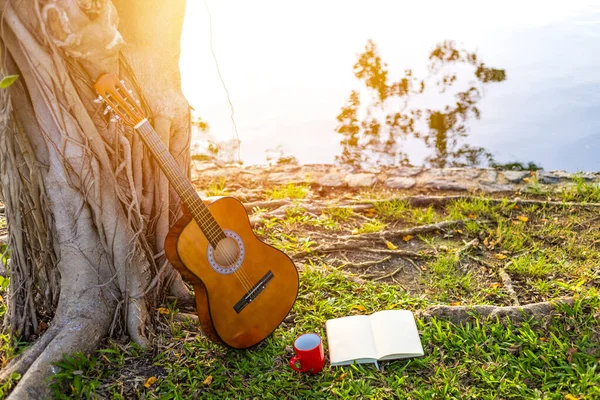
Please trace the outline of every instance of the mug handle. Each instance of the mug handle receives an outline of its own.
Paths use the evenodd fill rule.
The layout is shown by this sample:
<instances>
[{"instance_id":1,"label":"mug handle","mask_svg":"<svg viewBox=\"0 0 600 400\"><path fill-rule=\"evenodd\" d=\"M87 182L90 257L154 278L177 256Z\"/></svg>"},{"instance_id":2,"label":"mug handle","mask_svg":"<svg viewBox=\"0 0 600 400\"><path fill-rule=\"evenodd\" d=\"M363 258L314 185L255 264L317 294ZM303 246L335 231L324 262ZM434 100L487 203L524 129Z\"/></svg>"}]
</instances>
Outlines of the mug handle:
<instances>
[{"instance_id":1,"label":"mug handle","mask_svg":"<svg viewBox=\"0 0 600 400\"><path fill-rule=\"evenodd\" d=\"M294 356L290 361L289 363L291 368L298 372L305 372L305 369L302 367L301 358L297 356ZM295 362L299 362L301 368L297 368L295 364L297 363Z\"/></svg>"}]
</instances>

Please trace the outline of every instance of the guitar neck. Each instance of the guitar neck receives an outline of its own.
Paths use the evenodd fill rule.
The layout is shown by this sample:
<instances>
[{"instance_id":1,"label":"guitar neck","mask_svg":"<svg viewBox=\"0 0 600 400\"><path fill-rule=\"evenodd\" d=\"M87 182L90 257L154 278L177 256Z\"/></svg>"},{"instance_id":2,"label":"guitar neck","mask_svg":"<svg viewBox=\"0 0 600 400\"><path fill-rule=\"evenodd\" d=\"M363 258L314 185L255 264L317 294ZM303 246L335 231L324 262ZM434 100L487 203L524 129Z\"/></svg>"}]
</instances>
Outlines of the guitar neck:
<instances>
[{"instance_id":1,"label":"guitar neck","mask_svg":"<svg viewBox=\"0 0 600 400\"><path fill-rule=\"evenodd\" d=\"M135 127L144 143L151 152L159 166L195 220L210 243L215 247L218 242L225 237L223 231L195 190L192 184L182 172L177 163L147 119L145 119L139 123Z\"/></svg>"}]
</instances>

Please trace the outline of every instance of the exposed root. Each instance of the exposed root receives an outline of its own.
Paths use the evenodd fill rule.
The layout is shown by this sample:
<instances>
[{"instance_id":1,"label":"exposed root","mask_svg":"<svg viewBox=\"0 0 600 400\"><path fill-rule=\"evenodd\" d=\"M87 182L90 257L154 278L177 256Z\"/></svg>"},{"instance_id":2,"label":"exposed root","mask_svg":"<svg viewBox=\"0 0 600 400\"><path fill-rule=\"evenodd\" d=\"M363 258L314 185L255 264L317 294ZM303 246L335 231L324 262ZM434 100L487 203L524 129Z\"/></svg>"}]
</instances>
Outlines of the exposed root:
<instances>
[{"instance_id":1,"label":"exposed root","mask_svg":"<svg viewBox=\"0 0 600 400\"><path fill-rule=\"evenodd\" d=\"M260 201L244 203L244 206L248 212L252 212L256 208L271 210L279 208L283 206L291 204L290 200L270 200L266 201Z\"/></svg>"},{"instance_id":2,"label":"exposed root","mask_svg":"<svg viewBox=\"0 0 600 400\"><path fill-rule=\"evenodd\" d=\"M498 273L503 283L504 288L505 288L507 293L510 297L512 305L515 306L520 306L520 304L517 293L515 291L512 285L512 280L508 273L506 272L504 268L500 268Z\"/></svg>"},{"instance_id":3,"label":"exposed root","mask_svg":"<svg viewBox=\"0 0 600 400\"><path fill-rule=\"evenodd\" d=\"M462 220L456 220L452 221L446 221L435 224L420 226L408 229L393 231L385 231L361 234L353 235L336 236L337 239L343 240L362 239L366 240L371 239L378 239L382 237L389 239L394 239L403 237L409 235L415 235L434 232L445 229L449 227L455 226L464 224Z\"/></svg>"},{"instance_id":4,"label":"exposed root","mask_svg":"<svg viewBox=\"0 0 600 400\"><path fill-rule=\"evenodd\" d=\"M377 277L372 279L373 281L377 281L392 277L398 273L399 271L403 269L403 267L402 266L398 268L391 272Z\"/></svg>"},{"instance_id":5,"label":"exposed root","mask_svg":"<svg viewBox=\"0 0 600 400\"><path fill-rule=\"evenodd\" d=\"M44 343L43 351L39 351L40 347L36 347L35 352L26 351L20 360L24 360L20 366L27 371L17 385L8 399L43 399L48 393L48 387L45 378L59 370L53 364L60 360L64 354L71 354L77 352L88 353L96 349L97 345L105 334L108 327L108 321L99 321L97 319L81 316L70 320L63 325L51 339Z\"/></svg>"},{"instance_id":6,"label":"exposed root","mask_svg":"<svg viewBox=\"0 0 600 400\"><path fill-rule=\"evenodd\" d=\"M385 262L391 259L393 257L391 256L387 256L379 260L365 261L366 262L355 263L349 262L341 264L338 268L344 268L348 267L357 268L362 268L380 264Z\"/></svg>"},{"instance_id":7,"label":"exposed root","mask_svg":"<svg viewBox=\"0 0 600 400\"><path fill-rule=\"evenodd\" d=\"M0 371L0 382L6 381L15 372L23 375L43 352L49 343L55 338L59 331L60 327L53 325L30 347L21 354L21 355L14 359Z\"/></svg>"},{"instance_id":8,"label":"exposed root","mask_svg":"<svg viewBox=\"0 0 600 400\"><path fill-rule=\"evenodd\" d=\"M348 251L356 251L373 253L384 254L388 254L403 257L426 257L429 255L423 252L419 253L406 250L394 250L382 249L364 248L359 246L355 243L350 243L346 242L332 245L328 247L324 246L319 247L306 251L299 252L293 255L292 258L299 259L312 255L335 252L343 250Z\"/></svg>"},{"instance_id":9,"label":"exposed root","mask_svg":"<svg viewBox=\"0 0 600 400\"><path fill-rule=\"evenodd\" d=\"M497 318L502 320L509 319L514 323L518 324L530 318L545 320L558 313L557 306L562 305L567 305L571 306L575 303L573 298L566 298L553 301L534 303L523 306L491 306L487 305L471 306L447 306L443 305L430 307L416 314L421 318L427 320L434 318L448 321L454 324L458 324L473 321L479 318L483 320L490 319L492 320Z\"/></svg>"}]
</instances>

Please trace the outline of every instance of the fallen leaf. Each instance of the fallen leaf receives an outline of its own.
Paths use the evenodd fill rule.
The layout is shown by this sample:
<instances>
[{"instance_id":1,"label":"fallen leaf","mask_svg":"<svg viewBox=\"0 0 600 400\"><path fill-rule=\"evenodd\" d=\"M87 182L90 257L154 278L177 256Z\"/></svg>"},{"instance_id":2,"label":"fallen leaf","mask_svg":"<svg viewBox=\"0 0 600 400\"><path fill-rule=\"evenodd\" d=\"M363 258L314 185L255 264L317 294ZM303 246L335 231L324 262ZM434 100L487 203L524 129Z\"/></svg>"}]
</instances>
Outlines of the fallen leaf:
<instances>
[{"instance_id":1,"label":"fallen leaf","mask_svg":"<svg viewBox=\"0 0 600 400\"><path fill-rule=\"evenodd\" d=\"M540 339L539 340L543 342L547 342L545 341L549 340L545 337L540 337Z\"/></svg>"},{"instance_id":2,"label":"fallen leaf","mask_svg":"<svg viewBox=\"0 0 600 400\"><path fill-rule=\"evenodd\" d=\"M581 398L582 397L578 397L571 394L567 394L566 396L565 394L564 400L580 400Z\"/></svg>"},{"instance_id":3,"label":"fallen leaf","mask_svg":"<svg viewBox=\"0 0 600 400\"><path fill-rule=\"evenodd\" d=\"M166 315L170 314L170 310L167 308L161 307L156 310L159 311L160 314L166 314Z\"/></svg>"},{"instance_id":4,"label":"fallen leaf","mask_svg":"<svg viewBox=\"0 0 600 400\"><path fill-rule=\"evenodd\" d=\"M477 215L476 217L476 214L469 214L468 217L470 219L476 219Z\"/></svg>"},{"instance_id":5,"label":"fallen leaf","mask_svg":"<svg viewBox=\"0 0 600 400\"><path fill-rule=\"evenodd\" d=\"M407 242L411 240L413 236L409 235L406 235L402 237L403 241Z\"/></svg>"},{"instance_id":6,"label":"fallen leaf","mask_svg":"<svg viewBox=\"0 0 600 400\"><path fill-rule=\"evenodd\" d=\"M515 225L521 224L520 223L520 222L516 220L511 220L511 223Z\"/></svg>"},{"instance_id":7,"label":"fallen leaf","mask_svg":"<svg viewBox=\"0 0 600 400\"><path fill-rule=\"evenodd\" d=\"M463 234L463 231L459 229L455 229L454 232L459 234Z\"/></svg>"},{"instance_id":8,"label":"fallen leaf","mask_svg":"<svg viewBox=\"0 0 600 400\"><path fill-rule=\"evenodd\" d=\"M577 349L575 348L570 348L566 350L567 360L570 364L571 362L572 364L573 354L577 352Z\"/></svg>"},{"instance_id":9,"label":"fallen leaf","mask_svg":"<svg viewBox=\"0 0 600 400\"><path fill-rule=\"evenodd\" d=\"M346 373L342 373L340 376L335 379L336 381L340 381L344 379L348 374L348 372L344 372Z\"/></svg>"},{"instance_id":10,"label":"fallen leaf","mask_svg":"<svg viewBox=\"0 0 600 400\"><path fill-rule=\"evenodd\" d=\"M490 288L495 289L500 288L501 286L501 284L499 283L492 283L494 284L490 285Z\"/></svg>"},{"instance_id":11,"label":"fallen leaf","mask_svg":"<svg viewBox=\"0 0 600 400\"><path fill-rule=\"evenodd\" d=\"M148 388L154 384L156 382L157 378L158 377L152 376L148 378L144 384L144 387Z\"/></svg>"},{"instance_id":12,"label":"fallen leaf","mask_svg":"<svg viewBox=\"0 0 600 400\"><path fill-rule=\"evenodd\" d=\"M359 233L359 229L358 228L354 228L351 233L353 235L357 235Z\"/></svg>"},{"instance_id":13,"label":"fallen leaf","mask_svg":"<svg viewBox=\"0 0 600 400\"><path fill-rule=\"evenodd\" d=\"M550 221L549 220L545 218L542 218L541 221L542 222L546 223Z\"/></svg>"},{"instance_id":14,"label":"fallen leaf","mask_svg":"<svg viewBox=\"0 0 600 400\"><path fill-rule=\"evenodd\" d=\"M499 253L494 255L496 259L502 260L507 258L507 256L503 254L502 254Z\"/></svg>"},{"instance_id":15,"label":"fallen leaf","mask_svg":"<svg viewBox=\"0 0 600 400\"><path fill-rule=\"evenodd\" d=\"M529 178L525 177L527 178L523 178L523 180L525 183L529 183L530 179L529 181Z\"/></svg>"},{"instance_id":16,"label":"fallen leaf","mask_svg":"<svg viewBox=\"0 0 600 400\"><path fill-rule=\"evenodd\" d=\"M453 306L460 306L461 304L461 302L457 301L455 302L451 302L450 305Z\"/></svg>"},{"instance_id":17,"label":"fallen leaf","mask_svg":"<svg viewBox=\"0 0 600 400\"><path fill-rule=\"evenodd\" d=\"M365 307L362 305L355 305L351 307L353 308L351 309L355 309L361 311L366 311L366 307Z\"/></svg>"},{"instance_id":18,"label":"fallen leaf","mask_svg":"<svg viewBox=\"0 0 600 400\"><path fill-rule=\"evenodd\" d=\"M399 247L395 245L389 241L386 241L386 245L388 249L393 250L399 249L397 248Z\"/></svg>"},{"instance_id":19,"label":"fallen leaf","mask_svg":"<svg viewBox=\"0 0 600 400\"><path fill-rule=\"evenodd\" d=\"M523 222L528 222L528 217L520 215L521 216L517 216L517 219Z\"/></svg>"},{"instance_id":20,"label":"fallen leaf","mask_svg":"<svg viewBox=\"0 0 600 400\"><path fill-rule=\"evenodd\" d=\"M210 376L207 376L205 380L203 382L204 385L209 385L211 384L213 380L213 376L212 375L208 375Z\"/></svg>"}]
</instances>

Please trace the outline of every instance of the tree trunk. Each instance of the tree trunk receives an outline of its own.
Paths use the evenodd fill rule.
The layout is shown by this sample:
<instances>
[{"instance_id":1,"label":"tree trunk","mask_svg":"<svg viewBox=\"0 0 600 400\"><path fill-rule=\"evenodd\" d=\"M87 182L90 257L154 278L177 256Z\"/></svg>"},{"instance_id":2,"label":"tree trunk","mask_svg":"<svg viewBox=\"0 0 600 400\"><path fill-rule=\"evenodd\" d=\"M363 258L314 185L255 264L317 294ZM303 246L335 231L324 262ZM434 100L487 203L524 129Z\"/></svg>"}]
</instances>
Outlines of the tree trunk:
<instances>
[{"instance_id":1,"label":"tree trunk","mask_svg":"<svg viewBox=\"0 0 600 400\"><path fill-rule=\"evenodd\" d=\"M64 353L93 351L106 334L126 333L138 344L147 345L151 336L151 312L168 292L185 301L190 301L190 295L180 276L168 265L162 249L169 225L180 215L180 203L135 133L118 122L110 122L94 99L93 84L100 74L110 72L120 74L141 101L150 120L181 166L189 173L190 118L188 105L181 91L178 65L180 36L185 8L184 0L35 0L22 2L0 0L2 19L3 74L20 74L19 80L7 90L0 91L2 110L0 118L0 190L5 205L11 251L9 302L5 323L13 337L37 342L0 372L0 379L6 379L14 370L24 375L10 397L40 398L47 390L45 378L53 372L52 362L58 361Z\"/></svg>"}]
</instances>

